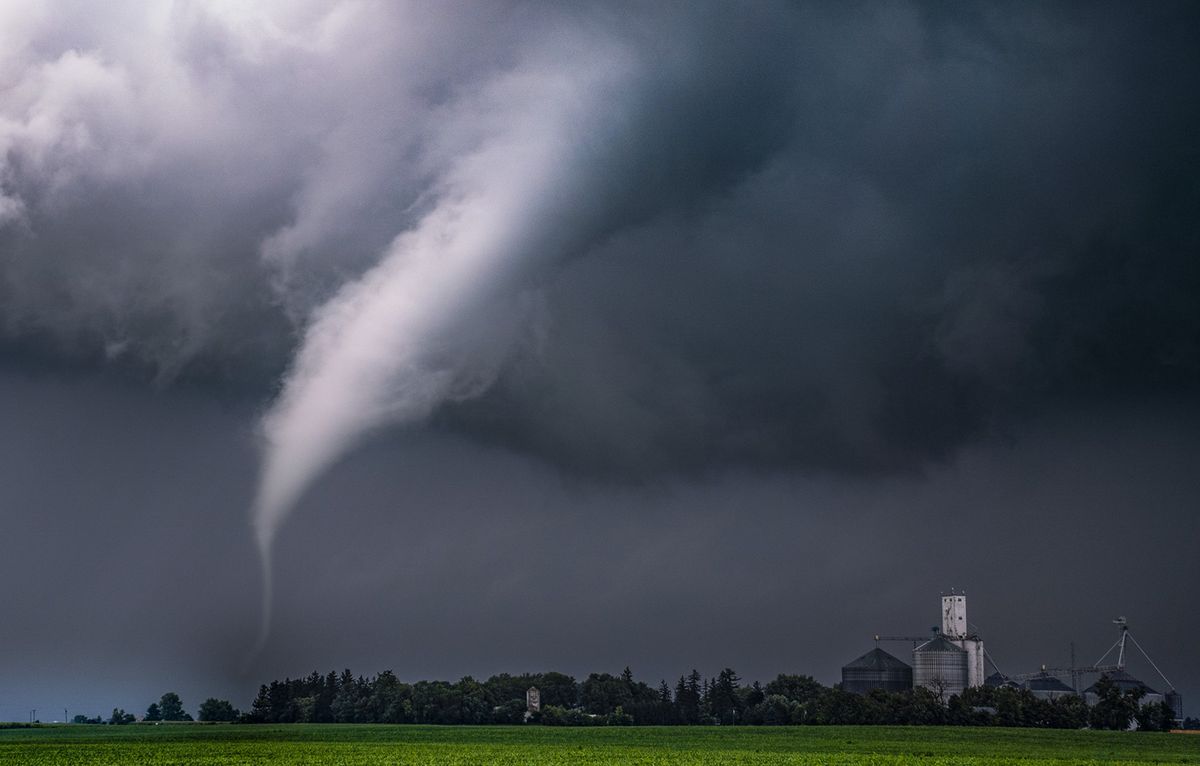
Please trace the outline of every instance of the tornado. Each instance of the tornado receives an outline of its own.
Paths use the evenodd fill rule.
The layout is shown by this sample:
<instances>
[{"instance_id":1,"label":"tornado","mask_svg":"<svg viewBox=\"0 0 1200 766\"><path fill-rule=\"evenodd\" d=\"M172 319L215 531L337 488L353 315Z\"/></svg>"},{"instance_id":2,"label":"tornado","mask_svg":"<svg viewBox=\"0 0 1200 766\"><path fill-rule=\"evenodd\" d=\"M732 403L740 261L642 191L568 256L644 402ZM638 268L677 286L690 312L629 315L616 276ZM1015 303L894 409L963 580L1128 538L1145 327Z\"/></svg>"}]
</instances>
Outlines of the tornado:
<instances>
[{"instance_id":1,"label":"tornado","mask_svg":"<svg viewBox=\"0 0 1200 766\"><path fill-rule=\"evenodd\" d=\"M649 48L636 45L640 32L626 30L626 37L589 34L586 23L579 34L563 34L541 51L438 112L446 116L426 140L435 171L416 223L393 239L374 266L348 284L312 313L279 393L260 423L263 452L261 475L252 510L254 532L263 567L263 608L258 650L265 645L270 631L272 551L280 530L303 495L323 473L370 434L386 427L417 426L447 402L478 396L494 382L525 322L524 306L557 265L668 209L688 211L761 167L784 138L793 101L763 70L763 59L750 57L727 69L713 70L710 49L668 35ZM721 107L732 100L755 112L774 114L772 132L750 138L738 113ZM761 29L754 38L764 46L779 36ZM729 146L745 146L744 156L730 157Z\"/></svg>"},{"instance_id":2,"label":"tornado","mask_svg":"<svg viewBox=\"0 0 1200 766\"><path fill-rule=\"evenodd\" d=\"M251 517L263 573L262 623L253 655L259 654L269 637L272 603L272 551L279 532L301 497L317 478L365 437L379 429L421 423L443 402L475 396L489 387L521 327L523 297L539 265L553 261L581 230L587 230L589 173L597 144L578 140L585 130L594 134L600 116L593 107L597 90L610 90L620 66L592 68L595 75L581 79L558 72L508 75L470 109L490 130L474 148L455 159L435 185L432 207L413 228L396 236L376 266L343 287L312 316L278 396L259 423L264 457Z\"/></svg>"}]
</instances>

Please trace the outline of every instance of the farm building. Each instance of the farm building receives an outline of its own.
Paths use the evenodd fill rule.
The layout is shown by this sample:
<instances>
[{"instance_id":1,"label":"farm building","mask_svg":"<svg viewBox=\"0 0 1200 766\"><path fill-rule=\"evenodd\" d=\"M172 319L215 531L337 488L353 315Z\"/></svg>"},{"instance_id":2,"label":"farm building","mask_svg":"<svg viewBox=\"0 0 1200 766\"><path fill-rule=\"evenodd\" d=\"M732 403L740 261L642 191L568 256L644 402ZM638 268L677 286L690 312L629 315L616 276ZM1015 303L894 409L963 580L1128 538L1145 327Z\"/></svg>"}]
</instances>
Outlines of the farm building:
<instances>
[{"instance_id":1,"label":"farm building","mask_svg":"<svg viewBox=\"0 0 1200 766\"><path fill-rule=\"evenodd\" d=\"M842 668L842 688L846 691L861 694L865 694L874 689L883 689L887 691L903 691L913 688L913 669L907 664L880 648L876 648L849 663Z\"/></svg>"},{"instance_id":2,"label":"farm building","mask_svg":"<svg viewBox=\"0 0 1200 766\"><path fill-rule=\"evenodd\" d=\"M1051 700L1066 696L1077 695L1077 691L1057 677L1044 672L1024 682L1024 686L1037 698Z\"/></svg>"},{"instance_id":3,"label":"farm building","mask_svg":"<svg viewBox=\"0 0 1200 766\"><path fill-rule=\"evenodd\" d=\"M913 649L913 671L914 685L925 687L947 698L953 695L960 695L968 685L968 652L940 635Z\"/></svg>"},{"instance_id":4,"label":"farm building","mask_svg":"<svg viewBox=\"0 0 1200 766\"><path fill-rule=\"evenodd\" d=\"M1122 693L1139 690L1144 694L1138 704L1145 705L1165 701L1164 695L1123 670L1116 670L1104 674ZM1095 683L1084 690L1084 697L1089 705L1094 705L1099 699Z\"/></svg>"}]
</instances>

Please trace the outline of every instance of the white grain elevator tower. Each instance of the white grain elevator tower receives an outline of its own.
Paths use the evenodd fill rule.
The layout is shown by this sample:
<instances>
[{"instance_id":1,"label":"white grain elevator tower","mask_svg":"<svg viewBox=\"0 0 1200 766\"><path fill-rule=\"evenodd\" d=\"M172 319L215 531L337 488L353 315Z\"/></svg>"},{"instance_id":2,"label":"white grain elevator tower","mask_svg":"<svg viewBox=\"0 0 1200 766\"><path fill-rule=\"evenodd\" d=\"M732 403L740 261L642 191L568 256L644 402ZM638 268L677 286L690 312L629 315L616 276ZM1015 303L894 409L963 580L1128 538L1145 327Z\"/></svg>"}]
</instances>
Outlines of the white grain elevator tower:
<instances>
[{"instance_id":1,"label":"white grain elevator tower","mask_svg":"<svg viewBox=\"0 0 1200 766\"><path fill-rule=\"evenodd\" d=\"M944 637L967 652L967 687L984 686L985 674L985 664L984 644L982 638L969 628L966 613L966 592L959 594L952 590L950 594L941 596L942 618L942 633Z\"/></svg>"}]
</instances>

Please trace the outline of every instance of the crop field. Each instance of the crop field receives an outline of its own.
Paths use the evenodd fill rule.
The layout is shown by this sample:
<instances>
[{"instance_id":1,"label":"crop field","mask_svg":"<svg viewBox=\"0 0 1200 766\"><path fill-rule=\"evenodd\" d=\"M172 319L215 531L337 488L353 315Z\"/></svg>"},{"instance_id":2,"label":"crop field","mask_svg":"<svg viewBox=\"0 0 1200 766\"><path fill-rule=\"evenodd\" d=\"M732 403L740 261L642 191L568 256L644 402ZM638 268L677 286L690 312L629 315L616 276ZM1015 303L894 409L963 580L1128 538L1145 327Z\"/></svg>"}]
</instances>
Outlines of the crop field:
<instances>
[{"instance_id":1,"label":"crop field","mask_svg":"<svg viewBox=\"0 0 1200 766\"><path fill-rule=\"evenodd\" d=\"M456 727L365 725L161 725L98 726L76 725L0 730L0 765L17 766L36 764L108 765L115 764L346 764L353 766L392 764L650 764L844 764L848 766L895 764L1037 765L1200 763L1200 736L1109 732L915 727L699 727L641 728Z\"/></svg>"}]
</instances>

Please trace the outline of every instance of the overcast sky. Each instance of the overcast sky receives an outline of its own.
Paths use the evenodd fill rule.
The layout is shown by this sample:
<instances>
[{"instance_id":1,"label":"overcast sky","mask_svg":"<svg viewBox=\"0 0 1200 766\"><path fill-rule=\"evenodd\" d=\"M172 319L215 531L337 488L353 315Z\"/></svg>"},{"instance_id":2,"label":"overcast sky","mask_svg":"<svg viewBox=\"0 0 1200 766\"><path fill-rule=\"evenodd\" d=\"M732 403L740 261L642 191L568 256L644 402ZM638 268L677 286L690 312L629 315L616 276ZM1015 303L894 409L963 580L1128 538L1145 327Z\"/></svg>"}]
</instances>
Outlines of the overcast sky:
<instances>
[{"instance_id":1,"label":"overcast sky","mask_svg":"<svg viewBox=\"0 0 1200 766\"><path fill-rule=\"evenodd\" d=\"M880 633L922 633L938 622L938 593L960 588L996 662L1010 674L1066 663L1074 640L1082 662L1094 661L1117 637L1110 620L1122 614L1194 712L1200 690L1193 638L1200 630L1200 145L1200 14L1193 5L651 4L255 3L108 3L103 14L79 3L7 2L0 13L0 720L133 710L174 689L191 709L209 695L246 707L260 682L319 669L393 670L405 680L555 669L578 675L630 667L646 681L733 666L748 680L801 671L828 683ZM273 604L264 612L262 558L273 578ZM1149 667L1133 666L1152 687L1164 686Z\"/></svg>"}]
</instances>

